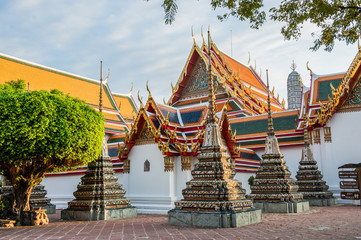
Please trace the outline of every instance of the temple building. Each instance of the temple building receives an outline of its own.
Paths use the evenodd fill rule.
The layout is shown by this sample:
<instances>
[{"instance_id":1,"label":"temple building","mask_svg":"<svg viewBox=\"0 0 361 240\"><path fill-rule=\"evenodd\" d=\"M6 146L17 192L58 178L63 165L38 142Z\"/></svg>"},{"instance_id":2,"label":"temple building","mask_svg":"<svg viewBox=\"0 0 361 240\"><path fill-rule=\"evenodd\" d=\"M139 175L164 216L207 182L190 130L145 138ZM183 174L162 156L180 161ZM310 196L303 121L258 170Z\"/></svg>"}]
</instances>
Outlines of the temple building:
<instances>
[{"instance_id":1,"label":"temple building","mask_svg":"<svg viewBox=\"0 0 361 240\"><path fill-rule=\"evenodd\" d=\"M203 41L201 47L194 42L179 78L172 90L168 102L156 103L148 87L148 99L144 102L139 98L140 103L139 110L130 94L126 95L112 93L107 83L103 85L105 91L104 110L106 121L106 133L109 137L108 146L118 181L126 192L125 196L140 213L166 213L175 207L175 202L183 200L182 190L192 178L191 172L196 164L204 141L208 108L208 83L207 76L209 55L207 44ZM301 97L299 103L286 110L285 101L280 101L278 95L272 90L270 96L274 132L292 178L296 176L304 143L304 124L307 120L308 139L315 161L334 197L340 198L338 167L347 163L360 163L359 154L361 129L358 124L361 119L361 49L360 46L348 70L342 73L319 75L310 70L311 85L307 88L303 84L294 67L290 75L290 87ZM267 86L252 66L247 66L238 62L223 52L211 40L211 72L215 90L215 119L220 131L223 145L229 155L235 171L234 179L241 182L244 189L250 194L249 177L254 176L260 165L261 157L265 150L268 126ZM82 77L0 54L0 84L10 80L23 79L30 84L30 90L45 89L49 90L55 88L86 101L90 105L97 109L99 93L99 81ZM85 170L81 168L71 171L47 175L42 184L48 192L48 196L58 208L66 208ZM308 117L305 121L304 112Z\"/></svg>"},{"instance_id":2,"label":"temple building","mask_svg":"<svg viewBox=\"0 0 361 240\"><path fill-rule=\"evenodd\" d=\"M127 191L127 197L132 200L132 204L138 208L138 212L149 213L165 213L174 206L174 201L182 199L182 190L186 187L185 183L191 179L191 170L196 162L204 140L206 118L208 113L208 86L207 75L209 54L205 42L199 47L194 40L190 54L176 85L172 87L172 94L168 102L161 104L154 101L149 88L149 96L146 103L141 103L139 113L131 130L127 137L125 146L120 147L119 155L124 164L123 184ZM211 72L215 90L216 122L221 130L222 140L234 162L236 174L235 178L247 186L248 178L256 172L260 164L260 159L254 150L243 146L238 134L250 133L250 140L253 133L267 128L267 87L252 67L248 67L236 61L219 50L214 42L211 42ZM271 107L273 111L282 113L285 109L283 104L272 93L271 100ZM258 117L262 117L254 124L244 123L242 119ZM294 129L298 111L294 111L292 116ZM277 119L290 118L290 114L279 115ZM294 139L297 134L292 132L289 138ZM299 144L303 144L301 138ZM158 188L153 186L164 186Z\"/></svg>"},{"instance_id":3,"label":"temple building","mask_svg":"<svg viewBox=\"0 0 361 240\"><path fill-rule=\"evenodd\" d=\"M0 53L0 84L13 80L22 79L26 83L29 90L48 90L57 89L65 93L83 100L96 110L99 108L99 95L100 81L69 73L17 58ZM118 172L122 170L122 164L118 160L118 153L117 149L118 143L122 144L126 132L129 132L134 117L137 113L138 109L132 97L131 93L125 94L112 93L107 82L103 83L104 94L103 101L103 114L105 118L105 133L109 139L108 142L109 154L112 159L115 171ZM47 195L58 208L66 208L67 202L73 199L73 193L76 189L77 184L80 182L80 177L86 172L86 167L81 167L65 172L47 174L42 183L47 191Z\"/></svg>"}]
</instances>

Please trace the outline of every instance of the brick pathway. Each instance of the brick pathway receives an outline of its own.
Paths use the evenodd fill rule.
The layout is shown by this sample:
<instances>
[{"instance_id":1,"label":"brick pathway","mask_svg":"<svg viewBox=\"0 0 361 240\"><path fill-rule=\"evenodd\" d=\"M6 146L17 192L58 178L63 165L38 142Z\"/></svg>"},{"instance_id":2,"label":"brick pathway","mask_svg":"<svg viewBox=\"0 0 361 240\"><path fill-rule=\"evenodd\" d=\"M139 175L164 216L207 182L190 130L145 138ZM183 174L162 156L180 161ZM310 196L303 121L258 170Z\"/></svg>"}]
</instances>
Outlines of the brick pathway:
<instances>
[{"instance_id":1,"label":"brick pathway","mask_svg":"<svg viewBox=\"0 0 361 240\"><path fill-rule=\"evenodd\" d=\"M49 225L36 227L17 227L10 229L0 229L0 239L39 239L43 240L68 239L104 239L108 240L113 239L209 239L252 239L250 240L260 239L361 239L361 206L340 205L333 207L312 207L310 211L305 213L284 215L278 214L264 214L262 218L262 223L256 224L234 229L201 229L171 226L167 224L167 215L140 215L136 218L118 220L91 222L66 222L59 220L60 212L54 215L50 215L51 222Z\"/></svg>"}]
</instances>

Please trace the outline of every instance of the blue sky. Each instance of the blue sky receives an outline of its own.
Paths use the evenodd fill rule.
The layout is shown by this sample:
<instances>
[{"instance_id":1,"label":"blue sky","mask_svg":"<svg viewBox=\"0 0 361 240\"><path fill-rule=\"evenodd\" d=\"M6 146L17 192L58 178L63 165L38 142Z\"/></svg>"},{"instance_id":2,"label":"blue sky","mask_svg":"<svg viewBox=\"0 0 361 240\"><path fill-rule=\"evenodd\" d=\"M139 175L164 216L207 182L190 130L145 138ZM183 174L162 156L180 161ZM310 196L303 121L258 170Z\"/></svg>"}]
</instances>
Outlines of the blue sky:
<instances>
[{"instance_id":1,"label":"blue sky","mask_svg":"<svg viewBox=\"0 0 361 240\"><path fill-rule=\"evenodd\" d=\"M269 68L270 84L275 86L281 97L287 98L286 83L292 61L294 60L306 86L309 86L309 73L305 67L308 60L310 68L317 74L326 74L346 71L357 51L357 45L347 45L338 42L331 53L321 50L314 52L308 50L314 40L309 33L317 30L311 25L306 25L300 41L284 41L280 33L281 23L268 22L258 30L250 29L248 23L232 19L222 22L217 21L217 14L223 11L212 11L208 1L198 1L194 0L180 1L176 21L171 25L164 25L164 15L160 0L152 0L148 2L141 0L76 0L1 0L0 5L0 52L29 61L90 78L99 79L99 61L103 59L104 71L110 70L109 84L113 92L128 93L132 82L134 83L133 97L139 89L140 94L147 98L145 87L147 79L153 96L161 103L163 98L169 99L171 92L170 83L176 83L185 64L193 43L191 32L192 25L198 45L202 45L201 25L205 31L210 26L212 38L220 50L242 63L247 64L250 51L252 67L256 64L258 74L262 68L262 76L265 77L265 70ZM275 4L280 1L267 0L267 4Z\"/></svg>"}]
</instances>

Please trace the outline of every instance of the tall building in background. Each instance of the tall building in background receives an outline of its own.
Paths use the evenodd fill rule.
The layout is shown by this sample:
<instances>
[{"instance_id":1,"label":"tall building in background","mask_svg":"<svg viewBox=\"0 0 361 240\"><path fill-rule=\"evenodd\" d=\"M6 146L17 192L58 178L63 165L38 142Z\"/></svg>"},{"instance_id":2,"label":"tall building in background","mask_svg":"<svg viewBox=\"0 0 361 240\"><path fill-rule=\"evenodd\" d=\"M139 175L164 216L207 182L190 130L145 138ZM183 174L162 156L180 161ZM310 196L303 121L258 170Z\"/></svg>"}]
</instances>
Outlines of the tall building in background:
<instances>
[{"instance_id":1,"label":"tall building in background","mask_svg":"<svg viewBox=\"0 0 361 240\"><path fill-rule=\"evenodd\" d=\"M287 91L288 109L290 110L299 109L301 101L301 97L302 91L300 77L299 73L295 71L296 67L295 63L293 62L291 67L292 71L289 75L287 81Z\"/></svg>"}]
</instances>

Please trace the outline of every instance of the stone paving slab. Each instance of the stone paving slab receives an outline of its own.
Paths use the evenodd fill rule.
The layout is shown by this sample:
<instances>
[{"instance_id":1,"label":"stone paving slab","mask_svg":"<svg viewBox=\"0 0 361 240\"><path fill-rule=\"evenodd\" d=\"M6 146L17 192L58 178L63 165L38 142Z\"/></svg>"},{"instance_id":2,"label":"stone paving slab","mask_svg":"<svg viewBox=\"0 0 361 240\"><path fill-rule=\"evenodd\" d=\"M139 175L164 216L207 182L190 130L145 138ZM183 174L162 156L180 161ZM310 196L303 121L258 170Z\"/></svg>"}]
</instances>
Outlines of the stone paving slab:
<instances>
[{"instance_id":1,"label":"stone paving slab","mask_svg":"<svg viewBox=\"0 0 361 240\"><path fill-rule=\"evenodd\" d=\"M4 239L8 240L13 239L31 239L52 240L59 239L88 240L137 239L141 240L154 239L230 239L234 240L241 239L272 239L276 240L291 239L361 239L361 206L338 205L330 207L311 207L310 211L296 214L263 214L261 223L238 228L216 229L208 229L171 226L167 223L168 220L167 215L139 215L135 218L115 220L86 222L68 221L60 221L60 210L57 214L49 215L50 221L49 225L33 227L17 227L10 229L0 228L0 240Z\"/></svg>"}]
</instances>

